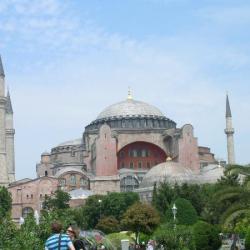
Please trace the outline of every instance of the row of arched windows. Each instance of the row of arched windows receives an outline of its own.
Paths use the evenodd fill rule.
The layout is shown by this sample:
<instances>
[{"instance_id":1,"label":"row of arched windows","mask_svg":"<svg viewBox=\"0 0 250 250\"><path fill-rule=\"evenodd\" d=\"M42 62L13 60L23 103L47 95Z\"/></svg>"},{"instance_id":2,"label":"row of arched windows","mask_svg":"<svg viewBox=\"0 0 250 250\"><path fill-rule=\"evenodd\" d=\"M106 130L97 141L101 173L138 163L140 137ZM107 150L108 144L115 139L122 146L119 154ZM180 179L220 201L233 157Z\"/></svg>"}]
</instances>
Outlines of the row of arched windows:
<instances>
[{"instance_id":1,"label":"row of arched windows","mask_svg":"<svg viewBox=\"0 0 250 250\"><path fill-rule=\"evenodd\" d=\"M132 169L136 168L140 169L144 168L145 170L145 168L149 169L153 166L157 165L158 163L157 161L153 163L154 162L131 162L133 161L129 162L129 165L126 165L125 162L121 162L120 164L120 168L128 168Z\"/></svg>"},{"instance_id":2,"label":"row of arched windows","mask_svg":"<svg viewBox=\"0 0 250 250\"><path fill-rule=\"evenodd\" d=\"M134 150L129 150L128 155L130 157L149 157L150 155L150 151L147 149L132 149ZM119 157L122 158L126 157L126 153L123 151L122 150L119 154Z\"/></svg>"},{"instance_id":3,"label":"row of arched windows","mask_svg":"<svg viewBox=\"0 0 250 250\"><path fill-rule=\"evenodd\" d=\"M76 175L72 175L71 174L70 179L68 184L73 186L77 185L77 180ZM80 178L80 185L83 186L87 186L88 184L88 180L84 178ZM66 180L65 178L61 178L60 180L59 178L59 185L62 187L66 186Z\"/></svg>"}]
</instances>

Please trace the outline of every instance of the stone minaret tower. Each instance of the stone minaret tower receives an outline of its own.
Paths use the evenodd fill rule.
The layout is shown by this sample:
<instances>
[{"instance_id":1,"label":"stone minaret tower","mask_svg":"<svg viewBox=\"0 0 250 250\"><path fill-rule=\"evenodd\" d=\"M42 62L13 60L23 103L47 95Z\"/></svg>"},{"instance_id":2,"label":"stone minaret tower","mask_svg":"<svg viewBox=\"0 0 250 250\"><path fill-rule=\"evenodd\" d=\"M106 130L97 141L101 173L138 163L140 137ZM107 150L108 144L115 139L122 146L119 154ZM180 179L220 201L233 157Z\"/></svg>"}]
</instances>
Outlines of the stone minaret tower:
<instances>
[{"instance_id":1,"label":"stone minaret tower","mask_svg":"<svg viewBox=\"0 0 250 250\"><path fill-rule=\"evenodd\" d=\"M0 59L0 185L5 186L9 185L8 171L7 166L6 147L6 100L7 100L5 96L5 76L1 59L1 56Z\"/></svg>"},{"instance_id":2,"label":"stone minaret tower","mask_svg":"<svg viewBox=\"0 0 250 250\"><path fill-rule=\"evenodd\" d=\"M14 137L15 131L13 125L13 112L10 95L8 90L7 94L6 103L6 154L7 166L9 181L10 183L15 181L15 163L14 144Z\"/></svg>"},{"instance_id":3,"label":"stone minaret tower","mask_svg":"<svg viewBox=\"0 0 250 250\"><path fill-rule=\"evenodd\" d=\"M234 145L234 137L233 139L234 130L232 126L232 117L231 112L228 95L226 97L226 126L225 133L227 136L227 146L228 160L228 164L235 164L235 160Z\"/></svg>"}]
</instances>

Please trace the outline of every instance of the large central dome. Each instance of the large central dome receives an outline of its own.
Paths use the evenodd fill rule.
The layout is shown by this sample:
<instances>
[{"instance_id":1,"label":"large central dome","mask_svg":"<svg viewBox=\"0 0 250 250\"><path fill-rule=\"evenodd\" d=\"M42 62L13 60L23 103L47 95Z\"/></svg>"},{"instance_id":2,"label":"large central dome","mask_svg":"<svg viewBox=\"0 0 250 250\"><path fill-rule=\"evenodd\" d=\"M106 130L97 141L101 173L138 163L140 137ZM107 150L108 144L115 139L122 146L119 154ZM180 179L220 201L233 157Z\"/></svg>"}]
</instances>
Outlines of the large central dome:
<instances>
[{"instance_id":1,"label":"large central dome","mask_svg":"<svg viewBox=\"0 0 250 250\"><path fill-rule=\"evenodd\" d=\"M151 117L149 116L165 117L161 111L157 108L149 104L131 99L127 99L127 100L114 104L110 106L105 109L98 115L97 119L102 119L112 117L136 117L140 116Z\"/></svg>"}]
</instances>

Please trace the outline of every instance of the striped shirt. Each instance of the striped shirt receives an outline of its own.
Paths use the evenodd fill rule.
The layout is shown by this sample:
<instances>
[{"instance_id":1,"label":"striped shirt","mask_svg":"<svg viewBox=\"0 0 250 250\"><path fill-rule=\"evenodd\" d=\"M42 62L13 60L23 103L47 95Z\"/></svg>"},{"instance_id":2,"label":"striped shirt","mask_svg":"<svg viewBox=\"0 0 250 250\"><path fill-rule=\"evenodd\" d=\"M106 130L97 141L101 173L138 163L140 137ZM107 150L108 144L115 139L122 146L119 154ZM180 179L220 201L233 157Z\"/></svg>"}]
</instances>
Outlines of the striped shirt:
<instances>
[{"instance_id":1,"label":"striped shirt","mask_svg":"<svg viewBox=\"0 0 250 250\"><path fill-rule=\"evenodd\" d=\"M59 248L59 234L53 234L53 235L49 237L46 241L45 246L45 250L58 250ZM61 246L60 250L68 250L73 244L68 235L64 234L61 234L61 239L60 248Z\"/></svg>"}]
</instances>

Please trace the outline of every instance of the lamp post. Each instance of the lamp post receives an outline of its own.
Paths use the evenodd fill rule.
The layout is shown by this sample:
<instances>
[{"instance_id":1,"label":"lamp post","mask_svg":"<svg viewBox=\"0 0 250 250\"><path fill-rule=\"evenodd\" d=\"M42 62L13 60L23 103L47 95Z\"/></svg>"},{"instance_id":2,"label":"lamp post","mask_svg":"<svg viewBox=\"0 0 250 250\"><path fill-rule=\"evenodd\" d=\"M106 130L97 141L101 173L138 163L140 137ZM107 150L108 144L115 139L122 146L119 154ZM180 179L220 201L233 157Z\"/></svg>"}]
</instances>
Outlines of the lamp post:
<instances>
[{"instance_id":1,"label":"lamp post","mask_svg":"<svg viewBox=\"0 0 250 250\"><path fill-rule=\"evenodd\" d=\"M101 206L102 200L100 199L98 200L99 204L99 209L100 207L99 215L99 219L101 219Z\"/></svg>"},{"instance_id":2,"label":"lamp post","mask_svg":"<svg viewBox=\"0 0 250 250\"><path fill-rule=\"evenodd\" d=\"M177 208L174 202L172 209L173 214L174 218L174 228L176 228L176 220Z\"/></svg>"}]
</instances>

